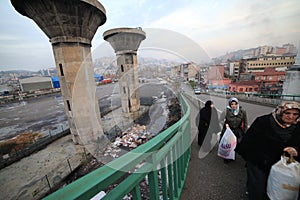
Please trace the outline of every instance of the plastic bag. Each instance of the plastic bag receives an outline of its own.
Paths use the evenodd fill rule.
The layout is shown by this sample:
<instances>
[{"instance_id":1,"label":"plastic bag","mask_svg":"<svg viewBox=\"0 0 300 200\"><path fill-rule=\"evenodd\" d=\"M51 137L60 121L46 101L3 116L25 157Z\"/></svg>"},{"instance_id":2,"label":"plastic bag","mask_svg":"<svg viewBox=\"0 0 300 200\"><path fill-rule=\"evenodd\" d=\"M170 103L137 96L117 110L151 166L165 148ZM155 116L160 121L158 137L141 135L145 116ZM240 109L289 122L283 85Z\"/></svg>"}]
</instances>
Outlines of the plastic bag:
<instances>
[{"instance_id":1,"label":"plastic bag","mask_svg":"<svg viewBox=\"0 0 300 200\"><path fill-rule=\"evenodd\" d=\"M228 159L235 159L235 152L234 150L236 146L237 140L236 136L234 134L230 128L228 127L225 132L219 144L218 149L218 153L217 155L223 158Z\"/></svg>"},{"instance_id":2,"label":"plastic bag","mask_svg":"<svg viewBox=\"0 0 300 200\"><path fill-rule=\"evenodd\" d=\"M297 200L298 198L299 189L300 183L300 163L296 161L292 158L292 161L290 162L288 157L282 156L280 160L272 166L268 179L267 188L267 193L270 199L273 200Z\"/></svg>"}]
</instances>

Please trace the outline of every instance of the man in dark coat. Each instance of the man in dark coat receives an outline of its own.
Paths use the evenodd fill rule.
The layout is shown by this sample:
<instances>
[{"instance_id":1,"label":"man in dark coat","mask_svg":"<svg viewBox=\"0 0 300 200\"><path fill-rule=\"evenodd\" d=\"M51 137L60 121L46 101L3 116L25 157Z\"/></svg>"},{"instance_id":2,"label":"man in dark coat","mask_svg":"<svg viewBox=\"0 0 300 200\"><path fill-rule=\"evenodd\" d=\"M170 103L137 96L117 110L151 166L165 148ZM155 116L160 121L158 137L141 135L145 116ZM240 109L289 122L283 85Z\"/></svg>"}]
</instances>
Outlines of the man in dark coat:
<instances>
[{"instance_id":1,"label":"man in dark coat","mask_svg":"<svg viewBox=\"0 0 300 200\"><path fill-rule=\"evenodd\" d=\"M263 200L268 199L266 192L268 176L272 165L279 161L284 152L286 152L291 155L297 160L300 161L300 124L299 120L300 104L296 102L282 102L272 113L256 118L242 139L241 143L236 150L246 161L247 171L247 187L249 194L249 200Z\"/></svg>"}]
</instances>

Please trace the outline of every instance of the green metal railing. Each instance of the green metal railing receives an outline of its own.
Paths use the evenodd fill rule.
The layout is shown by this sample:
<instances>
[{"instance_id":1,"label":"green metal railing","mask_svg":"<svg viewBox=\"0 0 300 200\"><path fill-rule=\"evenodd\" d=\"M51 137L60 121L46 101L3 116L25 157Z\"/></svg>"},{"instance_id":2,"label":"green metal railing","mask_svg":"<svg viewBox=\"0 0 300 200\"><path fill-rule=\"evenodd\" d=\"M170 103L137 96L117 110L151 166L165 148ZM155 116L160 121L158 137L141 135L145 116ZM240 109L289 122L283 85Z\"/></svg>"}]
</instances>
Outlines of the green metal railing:
<instances>
[{"instance_id":1,"label":"green metal railing","mask_svg":"<svg viewBox=\"0 0 300 200\"><path fill-rule=\"evenodd\" d=\"M119 158L92 172L46 197L47 200L90 199L101 191L106 191L112 184L118 185L111 190L101 199L113 200L123 199L124 196L130 194L132 198L138 200L142 199L140 183L147 178L145 182L151 200L166 199L174 200L180 198L181 193L184 183L190 158L190 146L191 142L190 125L190 108L181 94L180 98L184 116L176 123L146 143L127 153Z\"/></svg>"}]
</instances>

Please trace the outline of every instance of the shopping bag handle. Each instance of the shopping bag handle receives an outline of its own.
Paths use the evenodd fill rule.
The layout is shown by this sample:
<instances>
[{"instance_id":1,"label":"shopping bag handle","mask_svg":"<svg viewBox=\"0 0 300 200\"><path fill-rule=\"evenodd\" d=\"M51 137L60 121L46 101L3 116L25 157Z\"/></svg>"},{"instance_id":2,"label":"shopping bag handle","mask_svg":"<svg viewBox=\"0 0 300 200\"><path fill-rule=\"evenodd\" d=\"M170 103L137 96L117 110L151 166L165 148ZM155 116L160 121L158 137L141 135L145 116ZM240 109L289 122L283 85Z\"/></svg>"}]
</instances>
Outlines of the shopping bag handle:
<instances>
[{"instance_id":1,"label":"shopping bag handle","mask_svg":"<svg viewBox=\"0 0 300 200\"><path fill-rule=\"evenodd\" d=\"M291 155L290 156L288 160L287 159L287 164L294 163L295 161L294 157Z\"/></svg>"},{"instance_id":2,"label":"shopping bag handle","mask_svg":"<svg viewBox=\"0 0 300 200\"><path fill-rule=\"evenodd\" d=\"M288 154L291 155L289 157L284 154L287 152L284 152L282 156L284 157L288 157L287 164L289 164L295 162L295 160L293 156L293 155Z\"/></svg>"}]
</instances>

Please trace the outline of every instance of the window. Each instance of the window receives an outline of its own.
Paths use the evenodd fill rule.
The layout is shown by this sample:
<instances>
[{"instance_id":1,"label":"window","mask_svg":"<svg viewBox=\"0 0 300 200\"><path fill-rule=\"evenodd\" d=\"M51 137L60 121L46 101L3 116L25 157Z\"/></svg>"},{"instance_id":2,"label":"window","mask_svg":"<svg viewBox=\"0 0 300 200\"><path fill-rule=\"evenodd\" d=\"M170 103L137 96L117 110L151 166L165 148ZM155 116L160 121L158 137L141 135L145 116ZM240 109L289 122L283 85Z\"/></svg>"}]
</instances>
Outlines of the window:
<instances>
[{"instance_id":1,"label":"window","mask_svg":"<svg viewBox=\"0 0 300 200\"><path fill-rule=\"evenodd\" d=\"M61 76L64 76L63 67L61 63L59 64L59 68Z\"/></svg>"},{"instance_id":2,"label":"window","mask_svg":"<svg viewBox=\"0 0 300 200\"><path fill-rule=\"evenodd\" d=\"M68 109L68 111L71 111L71 108L69 100L66 100L67 105Z\"/></svg>"},{"instance_id":3,"label":"window","mask_svg":"<svg viewBox=\"0 0 300 200\"><path fill-rule=\"evenodd\" d=\"M125 66L121 65L121 72L124 72L124 67Z\"/></svg>"}]
</instances>

